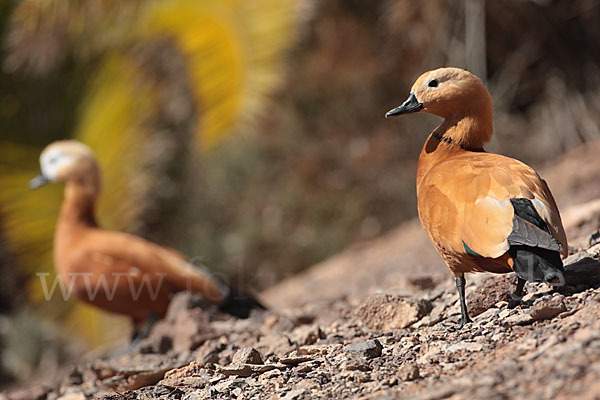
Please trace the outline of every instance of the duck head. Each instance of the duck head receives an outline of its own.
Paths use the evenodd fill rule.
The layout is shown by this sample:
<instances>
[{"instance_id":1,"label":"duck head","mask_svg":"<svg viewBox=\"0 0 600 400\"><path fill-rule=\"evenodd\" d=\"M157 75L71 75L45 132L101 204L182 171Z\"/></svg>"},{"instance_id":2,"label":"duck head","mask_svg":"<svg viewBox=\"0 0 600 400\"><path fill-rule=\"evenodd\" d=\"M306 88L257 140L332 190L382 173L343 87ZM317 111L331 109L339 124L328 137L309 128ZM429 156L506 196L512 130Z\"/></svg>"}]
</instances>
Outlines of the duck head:
<instances>
[{"instance_id":1,"label":"duck head","mask_svg":"<svg viewBox=\"0 0 600 400\"><path fill-rule=\"evenodd\" d=\"M45 148L41 154L39 160L41 169L41 173L31 181L29 185L31 189L35 189L48 183L56 181L77 183L90 188L97 189L99 184L99 172L98 165L94 156L89 147L77 141L71 140L53 142Z\"/></svg>"},{"instance_id":2,"label":"duck head","mask_svg":"<svg viewBox=\"0 0 600 400\"><path fill-rule=\"evenodd\" d=\"M426 112L442 117L447 121L442 125L448 132L440 132L458 143L467 143L471 146L480 146L489 141L493 132L493 103L490 95L480 79L476 76L465 70L457 68L440 68L422 74L413 85L408 99L401 105L387 112L386 117L418 112Z\"/></svg>"}]
</instances>

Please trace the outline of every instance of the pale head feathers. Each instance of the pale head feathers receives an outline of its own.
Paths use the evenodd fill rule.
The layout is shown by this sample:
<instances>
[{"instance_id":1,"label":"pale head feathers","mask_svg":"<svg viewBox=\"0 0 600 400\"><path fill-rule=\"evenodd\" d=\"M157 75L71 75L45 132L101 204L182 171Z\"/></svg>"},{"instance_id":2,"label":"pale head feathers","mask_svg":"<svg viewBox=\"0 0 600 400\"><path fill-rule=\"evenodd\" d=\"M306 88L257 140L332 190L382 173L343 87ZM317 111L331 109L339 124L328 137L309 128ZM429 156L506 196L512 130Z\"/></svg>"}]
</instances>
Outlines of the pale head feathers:
<instances>
[{"instance_id":1,"label":"pale head feathers","mask_svg":"<svg viewBox=\"0 0 600 400\"><path fill-rule=\"evenodd\" d=\"M44 178L50 181L57 181L77 183L95 191L99 190L99 168L96 160L90 148L82 143L74 140L65 140L51 143L42 152L39 160L42 174Z\"/></svg>"}]
</instances>

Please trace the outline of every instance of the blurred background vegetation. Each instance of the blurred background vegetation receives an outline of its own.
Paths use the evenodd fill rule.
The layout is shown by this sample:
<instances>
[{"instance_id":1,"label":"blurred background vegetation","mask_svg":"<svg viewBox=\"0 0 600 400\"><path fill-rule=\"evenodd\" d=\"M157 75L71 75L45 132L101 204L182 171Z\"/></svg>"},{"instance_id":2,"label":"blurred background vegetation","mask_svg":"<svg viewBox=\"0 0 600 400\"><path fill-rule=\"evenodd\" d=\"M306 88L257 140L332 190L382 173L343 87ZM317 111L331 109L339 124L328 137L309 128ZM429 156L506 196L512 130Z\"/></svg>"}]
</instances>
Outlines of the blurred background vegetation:
<instances>
[{"instance_id":1,"label":"blurred background vegetation","mask_svg":"<svg viewBox=\"0 0 600 400\"><path fill-rule=\"evenodd\" d=\"M0 335L2 345L0 381L27 377L41 366L55 365L78 347L97 346L125 338L126 322L77 303L43 302L37 272L53 272L51 249L55 221L63 191L59 184L29 193L26 182L38 172L37 155L49 141L73 137L90 145L100 159L104 190L99 202L99 222L106 228L129 231L177 249L232 280L242 281L260 290L335 253L354 242L375 238L417 214L414 181L418 153L428 130L437 124L436 118L426 116L386 121L382 115L405 99L414 79L423 71L445 65L468 68L485 80L495 101L496 135L489 149L540 166L575 145L600 136L600 0L434 0L423 2L407 0L222 0L3 0L0 4L1 65L0 78Z\"/></svg>"}]
</instances>

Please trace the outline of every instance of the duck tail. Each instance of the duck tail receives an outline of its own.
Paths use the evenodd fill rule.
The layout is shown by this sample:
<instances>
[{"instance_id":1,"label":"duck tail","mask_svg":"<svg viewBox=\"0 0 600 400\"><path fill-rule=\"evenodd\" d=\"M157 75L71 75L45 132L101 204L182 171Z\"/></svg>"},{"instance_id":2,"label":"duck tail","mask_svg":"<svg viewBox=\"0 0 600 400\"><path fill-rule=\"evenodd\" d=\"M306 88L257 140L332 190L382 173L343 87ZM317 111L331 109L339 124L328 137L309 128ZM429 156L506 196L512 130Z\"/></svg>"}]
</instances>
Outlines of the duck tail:
<instances>
[{"instance_id":1,"label":"duck tail","mask_svg":"<svg viewBox=\"0 0 600 400\"><path fill-rule=\"evenodd\" d=\"M248 318L252 309L260 309L264 310L268 309L252 294L238 291L230 288L230 290L225 300L219 307L221 311L240 318Z\"/></svg>"},{"instance_id":2,"label":"duck tail","mask_svg":"<svg viewBox=\"0 0 600 400\"><path fill-rule=\"evenodd\" d=\"M519 277L528 281L541 282L546 282L557 286L561 286L565 284L564 270L562 261L558 252L537 247L523 246L511 246L509 252L514 261L514 269Z\"/></svg>"}]
</instances>

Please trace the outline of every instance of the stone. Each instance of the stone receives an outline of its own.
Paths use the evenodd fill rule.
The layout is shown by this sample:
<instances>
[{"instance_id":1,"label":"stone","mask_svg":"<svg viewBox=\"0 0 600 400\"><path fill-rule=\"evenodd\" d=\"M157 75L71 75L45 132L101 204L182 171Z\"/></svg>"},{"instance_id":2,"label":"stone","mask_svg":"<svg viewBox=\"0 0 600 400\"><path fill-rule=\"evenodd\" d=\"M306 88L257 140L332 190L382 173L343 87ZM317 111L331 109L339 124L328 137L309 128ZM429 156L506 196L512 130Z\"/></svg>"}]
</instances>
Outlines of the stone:
<instances>
[{"instance_id":1,"label":"stone","mask_svg":"<svg viewBox=\"0 0 600 400\"><path fill-rule=\"evenodd\" d=\"M287 353L295 349L296 348L285 335L268 334L262 337L254 346L263 354L267 356L271 354L279 354L279 355Z\"/></svg>"},{"instance_id":2,"label":"stone","mask_svg":"<svg viewBox=\"0 0 600 400\"><path fill-rule=\"evenodd\" d=\"M283 357L278 361L284 365L288 365L293 366L306 362L311 361L314 359L312 357L305 355L299 355L295 352L290 355Z\"/></svg>"},{"instance_id":3,"label":"stone","mask_svg":"<svg viewBox=\"0 0 600 400\"><path fill-rule=\"evenodd\" d=\"M298 400L303 398L307 391L306 389L299 389L295 390L292 390L288 392L282 397L279 398L282 400Z\"/></svg>"},{"instance_id":4,"label":"stone","mask_svg":"<svg viewBox=\"0 0 600 400\"><path fill-rule=\"evenodd\" d=\"M223 367L217 366L217 372L225 375L234 376L247 377L253 374L258 373L262 373L278 368L284 367L286 366L270 365L241 364L232 364L231 366Z\"/></svg>"},{"instance_id":5,"label":"stone","mask_svg":"<svg viewBox=\"0 0 600 400\"><path fill-rule=\"evenodd\" d=\"M566 311L566 306L562 297L563 296L553 296L551 297L545 297L540 299L534 303L529 312L531 316L534 320L542 320L549 319L553 318L561 313Z\"/></svg>"},{"instance_id":6,"label":"stone","mask_svg":"<svg viewBox=\"0 0 600 400\"><path fill-rule=\"evenodd\" d=\"M243 385L243 380L239 379L236 377L229 377L228 379L224 380L221 381L214 386L215 389L219 392L223 393L230 392Z\"/></svg>"},{"instance_id":7,"label":"stone","mask_svg":"<svg viewBox=\"0 0 600 400\"><path fill-rule=\"evenodd\" d=\"M311 391L317 390L321 387L320 383L313 379L304 379L297 384L298 389L305 389Z\"/></svg>"},{"instance_id":8,"label":"stone","mask_svg":"<svg viewBox=\"0 0 600 400\"><path fill-rule=\"evenodd\" d=\"M383 347L378 339L374 339L363 342L359 342L346 345L343 349L344 351L360 355L368 359L375 358L381 356Z\"/></svg>"},{"instance_id":9,"label":"stone","mask_svg":"<svg viewBox=\"0 0 600 400\"><path fill-rule=\"evenodd\" d=\"M386 332L396 329L405 328L415 323L425 316L428 315L432 308L431 302L423 299L414 299L383 293L375 293L367 298L359 308L357 314L365 326L371 329Z\"/></svg>"},{"instance_id":10,"label":"stone","mask_svg":"<svg viewBox=\"0 0 600 400\"><path fill-rule=\"evenodd\" d=\"M516 314L517 312L516 310L512 309L505 309L501 311L500 311L498 315L499 318L501 319L505 319L512 315Z\"/></svg>"},{"instance_id":11,"label":"stone","mask_svg":"<svg viewBox=\"0 0 600 400\"><path fill-rule=\"evenodd\" d=\"M243 348L239 350L234 354L232 362L234 364L252 364L259 365L264 364L263 360L260 353L255 349L251 347L246 347L248 348Z\"/></svg>"},{"instance_id":12,"label":"stone","mask_svg":"<svg viewBox=\"0 0 600 400\"><path fill-rule=\"evenodd\" d=\"M517 325L526 325L532 323L534 320L530 314L531 313L517 313L505 318L501 321L504 325L508 326Z\"/></svg>"},{"instance_id":13,"label":"stone","mask_svg":"<svg viewBox=\"0 0 600 400\"><path fill-rule=\"evenodd\" d=\"M342 348L344 346L341 344L323 344L321 345L308 345L300 347L300 353L313 356L322 356L330 354Z\"/></svg>"},{"instance_id":14,"label":"stone","mask_svg":"<svg viewBox=\"0 0 600 400\"><path fill-rule=\"evenodd\" d=\"M483 345L479 343L471 342L460 342L451 345L445 348L444 351L446 353L452 353L460 351L474 352L478 352L483 350Z\"/></svg>"},{"instance_id":15,"label":"stone","mask_svg":"<svg viewBox=\"0 0 600 400\"><path fill-rule=\"evenodd\" d=\"M494 308L490 308L484 312L473 318L473 320L480 323L484 321L494 319L499 312L499 310Z\"/></svg>"},{"instance_id":16,"label":"stone","mask_svg":"<svg viewBox=\"0 0 600 400\"><path fill-rule=\"evenodd\" d=\"M565 262L565 284L569 286L575 286L579 284L583 284L591 286L600 283L600 262L588 255L579 259L572 258L576 256L573 256L568 258ZM585 252L579 253L577 255L585 254Z\"/></svg>"},{"instance_id":17,"label":"stone","mask_svg":"<svg viewBox=\"0 0 600 400\"><path fill-rule=\"evenodd\" d=\"M339 366L340 369L347 371L369 371L372 369L367 363L365 358L355 354L350 354L344 359Z\"/></svg>"},{"instance_id":18,"label":"stone","mask_svg":"<svg viewBox=\"0 0 600 400\"><path fill-rule=\"evenodd\" d=\"M148 354L155 353L164 354L172 350L177 353L196 349L206 340L213 337L214 335L210 328L210 320L208 314L203 310L202 306L206 306L201 296L190 292L181 292L176 294L170 304L166 315L164 319L157 322L153 327L148 337L143 340L140 345L140 352Z\"/></svg>"},{"instance_id":19,"label":"stone","mask_svg":"<svg viewBox=\"0 0 600 400\"><path fill-rule=\"evenodd\" d=\"M410 364L403 365L398 371L397 375L400 380L405 381L412 381L418 379L420 376L420 372L418 366L414 363L408 363Z\"/></svg>"},{"instance_id":20,"label":"stone","mask_svg":"<svg viewBox=\"0 0 600 400\"><path fill-rule=\"evenodd\" d=\"M162 358L160 355L145 355L141 354L133 357L125 357L121 359L99 360L92 364L91 368L104 385L119 391L133 390L154 384L163 379L167 372L173 369L182 367L182 363L176 360Z\"/></svg>"},{"instance_id":21,"label":"stone","mask_svg":"<svg viewBox=\"0 0 600 400\"><path fill-rule=\"evenodd\" d=\"M294 329L294 330L291 336L291 340L296 343L300 345L311 345L316 343L320 339L325 339L326 336L319 326L311 325L303 325Z\"/></svg>"}]
</instances>

